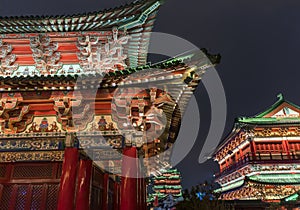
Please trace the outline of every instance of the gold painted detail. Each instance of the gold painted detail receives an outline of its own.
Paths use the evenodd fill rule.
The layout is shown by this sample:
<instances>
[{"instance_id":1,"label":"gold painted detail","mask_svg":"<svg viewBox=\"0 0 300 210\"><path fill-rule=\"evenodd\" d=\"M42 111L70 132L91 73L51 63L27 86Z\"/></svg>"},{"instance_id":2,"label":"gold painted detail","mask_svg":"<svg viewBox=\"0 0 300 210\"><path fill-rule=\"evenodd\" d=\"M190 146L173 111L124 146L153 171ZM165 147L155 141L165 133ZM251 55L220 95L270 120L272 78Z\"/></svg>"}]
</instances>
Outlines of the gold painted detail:
<instances>
[{"instance_id":1,"label":"gold painted detail","mask_svg":"<svg viewBox=\"0 0 300 210\"><path fill-rule=\"evenodd\" d=\"M64 151L31 151L29 152L1 152L0 155L0 162L4 163L7 162L15 162L34 161L63 161L64 153Z\"/></svg>"},{"instance_id":2,"label":"gold painted detail","mask_svg":"<svg viewBox=\"0 0 300 210\"><path fill-rule=\"evenodd\" d=\"M299 136L300 134L300 127L275 127L271 128L258 128L254 130L254 135L257 137L270 137L275 136L273 137L284 136Z\"/></svg>"},{"instance_id":3,"label":"gold painted detail","mask_svg":"<svg viewBox=\"0 0 300 210\"><path fill-rule=\"evenodd\" d=\"M49 139L34 140L30 139L22 139L14 140L12 139L0 140L0 151L11 150L36 150L55 150L59 149L60 146L63 145L63 139L61 138L53 138Z\"/></svg>"},{"instance_id":4,"label":"gold painted detail","mask_svg":"<svg viewBox=\"0 0 300 210\"><path fill-rule=\"evenodd\" d=\"M34 133L41 132L39 133L52 132L61 132L62 128L61 129L61 124L57 122L56 117L57 116L50 116L46 117L36 117L34 118L32 123L28 127L25 132L26 133Z\"/></svg>"},{"instance_id":5,"label":"gold painted detail","mask_svg":"<svg viewBox=\"0 0 300 210\"><path fill-rule=\"evenodd\" d=\"M275 185L270 185L258 184L249 182L243 187L236 190L225 193L221 195L220 199L225 200L276 200L284 198L290 195L295 193L300 190L300 186Z\"/></svg>"}]
</instances>

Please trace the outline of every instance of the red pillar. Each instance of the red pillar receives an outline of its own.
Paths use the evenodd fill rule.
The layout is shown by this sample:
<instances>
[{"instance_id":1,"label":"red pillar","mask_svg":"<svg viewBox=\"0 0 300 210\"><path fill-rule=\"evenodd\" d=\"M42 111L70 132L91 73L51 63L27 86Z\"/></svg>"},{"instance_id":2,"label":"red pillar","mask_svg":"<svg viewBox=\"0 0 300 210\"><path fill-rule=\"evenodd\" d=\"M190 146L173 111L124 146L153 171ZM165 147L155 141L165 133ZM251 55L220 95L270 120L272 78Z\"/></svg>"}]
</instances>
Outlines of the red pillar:
<instances>
[{"instance_id":1,"label":"red pillar","mask_svg":"<svg viewBox=\"0 0 300 210\"><path fill-rule=\"evenodd\" d=\"M137 205L137 172L138 168L137 155L137 151L136 147L129 147L123 149L122 170L121 191L121 199L120 204L121 202L120 209L123 210L138 210Z\"/></svg>"},{"instance_id":2,"label":"red pillar","mask_svg":"<svg viewBox=\"0 0 300 210\"><path fill-rule=\"evenodd\" d=\"M141 181L140 175L137 180L137 209L142 209L142 193L141 184L142 184Z\"/></svg>"},{"instance_id":3,"label":"red pillar","mask_svg":"<svg viewBox=\"0 0 300 210\"><path fill-rule=\"evenodd\" d=\"M283 148L288 157L288 159L291 159L290 153L289 144L287 140L283 140L282 143Z\"/></svg>"},{"instance_id":4,"label":"red pillar","mask_svg":"<svg viewBox=\"0 0 300 210\"><path fill-rule=\"evenodd\" d=\"M226 160L225 158L226 166L227 167L229 167L229 162L228 157Z\"/></svg>"},{"instance_id":5,"label":"red pillar","mask_svg":"<svg viewBox=\"0 0 300 210\"><path fill-rule=\"evenodd\" d=\"M121 187L119 182L117 186L118 192L118 206L117 204L118 210L120 210L121 206L120 208L121 204Z\"/></svg>"},{"instance_id":6,"label":"red pillar","mask_svg":"<svg viewBox=\"0 0 300 210\"><path fill-rule=\"evenodd\" d=\"M76 184L76 177L78 160L79 156L78 149L76 148L66 148L65 151L64 155L64 159L62 168L62 172L59 191L58 204L57 210L61 210L74 209L75 188Z\"/></svg>"},{"instance_id":7,"label":"red pillar","mask_svg":"<svg viewBox=\"0 0 300 210\"><path fill-rule=\"evenodd\" d=\"M252 155L253 159L256 160L256 146L254 141L252 141L254 140L250 141L250 148Z\"/></svg>"},{"instance_id":8,"label":"red pillar","mask_svg":"<svg viewBox=\"0 0 300 210\"><path fill-rule=\"evenodd\" d=\"M243 150L241 149L239 149L240 158L243 158Z\"/></svg>"},{"instance_id":9,"label":"red pillar","mask_svg":"<svg viewBox=\"0 0 300 210\"><path fill-rule=\"evenodd\" d=\"M141 161L137 160L137 209L141 209L142 204L141 201L142 200L141 195L141 179L140 166L141 168L140 162Z\"/></svg>"},{"instance_id":10,"label":"red pillar","mask_svg":"<svg viewBox=\"0 0 300 210\"><path fill-rule=\"evenodd\" d=\"M239 160L238 153L236 151L235 153L235 158L236 164Z\"/></svg>"},{"instance_id":11,"label":"red pillar","mask_svg":"<svg viewBox=\"0 0 300 210\"><path fill-rule=\"evenodd\" d=\"M90 196L90 186L92 170L92 161L90 160L80 160L79 170L78 175L77 182L77 186L76 205L76 210L89 210L90 208L90 204L89 200Z\"/></svg>"},{"instance_id":12,"label":"red pillar","mask_svg":"<svg viewBox=\"0 0 300 210\"><path fill-rule=\"evenodd\" d=\"M143 171L143 161L139 161L139 166L138 173L139 177L138 182L138 203L138 209L141 210L145 210L147 209L146 200L146 185L144 176Z\"/></svg>"},{"instance_id":13,"label":"red pillar","mask_svg":"<svg viewBox=\"0 0 300 210\"><path fill-rule=\"evenodd\" d=\"M102 210L108 210L108 195L109 179L109 174L107 173L105 173L103 177L103 193L102 206Z\"/></svg>"}]
</instances>

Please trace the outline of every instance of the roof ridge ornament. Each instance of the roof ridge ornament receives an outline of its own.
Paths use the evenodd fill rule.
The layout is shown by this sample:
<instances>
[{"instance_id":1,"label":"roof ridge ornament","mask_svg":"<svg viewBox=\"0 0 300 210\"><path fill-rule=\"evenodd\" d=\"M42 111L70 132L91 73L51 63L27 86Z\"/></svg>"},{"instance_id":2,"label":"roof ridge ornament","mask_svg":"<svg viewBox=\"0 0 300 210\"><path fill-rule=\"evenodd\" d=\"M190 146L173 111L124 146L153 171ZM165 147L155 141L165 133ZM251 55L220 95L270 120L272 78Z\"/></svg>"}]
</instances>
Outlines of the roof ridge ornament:
<instances>
[{"instance_id":1,"label":"roof ridge ornament","mask_svg":"<svg viewBox=\"0 0 300 210\"><path fill-rule=\"evenodd\" d=\"M278 100L280 101L284 100L284 97L282 93L279 93L277 96Z\"/></svg>"}]
</instances>

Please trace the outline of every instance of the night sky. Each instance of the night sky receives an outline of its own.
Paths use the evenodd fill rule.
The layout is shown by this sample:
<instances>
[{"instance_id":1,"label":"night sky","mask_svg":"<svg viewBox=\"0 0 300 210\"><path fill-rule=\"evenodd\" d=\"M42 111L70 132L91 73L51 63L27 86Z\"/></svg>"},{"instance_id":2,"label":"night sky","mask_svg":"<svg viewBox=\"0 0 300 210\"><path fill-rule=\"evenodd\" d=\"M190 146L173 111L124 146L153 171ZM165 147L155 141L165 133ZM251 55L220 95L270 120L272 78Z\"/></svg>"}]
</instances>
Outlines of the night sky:
<instances>
[{"instance_id":1,"label":"night sky","mask_svg":"<svg viewBox=\"0 0 300 210\"><path fill-rule=\"evenodd\" d=\"M213 53L220 53L222 57L221 64L216 67L225 88L228 108L227 123L224 136L230 132L235 118L239 116L250 116L262 111L276 101L276 95L281 92L287 100L300 104L299 90L300 86L300 75L298 67L300 51L300 12L300 0L294 0L183 0L167 0L160 10L155 25L154 31L163 32L179 36L190 41L200 48L206 48ZM53 0L49 1L39 0L0 0L0 16L43 15L52 15L82 13L118 6L131 1L119 0ZM198 158L203 141L207 135L210 119L210 105L205 88L201 84L195 93L200 108L201 126L197 142L190 153L178 166L183 176L184 187L188 187L199 183L206 179L212 178L212 174L217 171L216 164L210 161L202 165L198 164Z\"/></svg>"}]
</instances>

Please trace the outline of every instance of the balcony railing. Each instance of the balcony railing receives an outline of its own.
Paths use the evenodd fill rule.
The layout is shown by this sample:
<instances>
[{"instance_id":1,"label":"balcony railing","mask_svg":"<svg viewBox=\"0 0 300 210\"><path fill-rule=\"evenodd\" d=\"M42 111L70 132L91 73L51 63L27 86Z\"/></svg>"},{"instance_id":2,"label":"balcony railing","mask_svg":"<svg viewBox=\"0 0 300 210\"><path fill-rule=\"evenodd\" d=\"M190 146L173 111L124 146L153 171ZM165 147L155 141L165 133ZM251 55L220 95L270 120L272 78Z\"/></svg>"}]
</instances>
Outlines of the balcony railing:
<instances>
[{"instance_id":1,"label":"balcony railing","mask_svg":"<svg viewBox=\"0 0 300 210\"><path fill-rule=\"evenodd\" d=\"M296 162L300 161L300 153L296 153L292 152L288 154L287 153L263 152L265 153L259 152L255 153L248 153L241 157L237 160L229 165L227 167L223 168L222 172L215 174L215 177L218 178L222 176L232 172L250 163L279 163L277 162L286 163Z\"/></svg>"}]
</instances>

